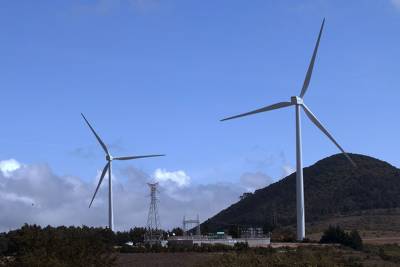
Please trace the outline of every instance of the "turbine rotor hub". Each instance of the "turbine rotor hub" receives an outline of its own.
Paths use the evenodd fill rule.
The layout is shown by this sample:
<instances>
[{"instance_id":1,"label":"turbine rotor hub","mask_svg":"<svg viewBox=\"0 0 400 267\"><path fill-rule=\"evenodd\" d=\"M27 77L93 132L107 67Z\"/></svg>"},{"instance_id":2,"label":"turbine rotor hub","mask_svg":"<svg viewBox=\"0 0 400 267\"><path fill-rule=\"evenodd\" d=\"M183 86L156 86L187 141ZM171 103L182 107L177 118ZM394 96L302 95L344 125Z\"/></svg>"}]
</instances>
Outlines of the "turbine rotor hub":
<instances>
[{"instance_id":1,"label":"turbine rotor hub","mask_svg":"<svg viewBox=\"0 0 400 267\"><path fill-rule=\"evenodd\" d=\"M304 103L302 98L297 96L292 96L291 99L291 103L296 105L300 105Z\"/></svg>"},{"instance_id":2,"label":"turbine rotor hub","mask_svg":"<svg viewBox=\"0 0 400 267\"><path fill-rule=\"evenodd\" d=\"M113 159L114 158L110 155L106 155L106 160L108 161L112 161Z\"/></svg>"}]
</instances>

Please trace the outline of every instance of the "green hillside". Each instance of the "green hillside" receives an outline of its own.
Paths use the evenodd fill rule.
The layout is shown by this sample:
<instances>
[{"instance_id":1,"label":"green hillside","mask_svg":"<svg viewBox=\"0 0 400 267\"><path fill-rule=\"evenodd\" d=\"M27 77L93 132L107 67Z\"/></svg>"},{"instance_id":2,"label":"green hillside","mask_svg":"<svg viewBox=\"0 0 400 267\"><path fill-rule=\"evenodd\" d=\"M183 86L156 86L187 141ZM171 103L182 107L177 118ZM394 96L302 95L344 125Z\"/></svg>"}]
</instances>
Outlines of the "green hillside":
<instances>
[{"instance_id":1,"label":"green hillside","mask_svg":"<svg viewBox=\"0 0 400 267\"><path fill-rule=\"evenodd\" d=\"M353 214L357 212L379 209L391 209L400 207L400 170L386 162L367 156L355 154L349 154L359 167L354 168L342 154L337 154L319 161L313 165L304 169L305 211L306 223L317 221L332 217L334 215ZM296 181L295 172L280 181L258 190L253 194L222 211L202 224L202 230L213 231L220 229L225 229L229 226L234 225L267 227L273 225L283 226L294 225L296 221Z\"/></svg>"}]
</instances>

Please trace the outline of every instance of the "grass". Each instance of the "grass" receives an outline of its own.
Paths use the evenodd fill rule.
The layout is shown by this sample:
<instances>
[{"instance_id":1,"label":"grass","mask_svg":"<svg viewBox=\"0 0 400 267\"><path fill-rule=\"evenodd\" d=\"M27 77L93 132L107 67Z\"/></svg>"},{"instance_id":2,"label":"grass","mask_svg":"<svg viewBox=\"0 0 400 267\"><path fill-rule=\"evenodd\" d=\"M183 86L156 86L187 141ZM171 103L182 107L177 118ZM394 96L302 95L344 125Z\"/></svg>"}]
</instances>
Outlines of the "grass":
<instances>
[{"instance_id":1,"label":"grass","mask_svg":"<svg viewBox=\"0 0 400 267\"><path fill-rule=\"evenodd\" d=\"M208 261L198 265L200 267L204 267L208 266L213 267L248 267L252 266L256 267L267 266L343 266L362 266L362 258L357 254L348 256L342 250L334 247L316 247L300 247L296 249L290 248L260 250L262 249L251 250L240 253L226 253L213 258Z\"/></svg>"},{"instance_id":2,"label":"grass","mask_svg":"<svg viewBox=\"0 0 400 267\"><path fill-rule=\"evenodd\" d=\"M133 263L137 266L155 267L170 266L195 267L246 267L277 266L281 267L290 266L362 266L370 267L377 266L400 266L400 247L395 244L390 245L366 245L363 251L357 251L345 247L328 245L328 246L313 245L297 247L269 248L257 248L249 249L237 252L232 251L228 252L212 253L202 252L153 253L144 253L124 254L119 256L118 265L122 267L129 266Z\"/></svg>"}]
</instances>

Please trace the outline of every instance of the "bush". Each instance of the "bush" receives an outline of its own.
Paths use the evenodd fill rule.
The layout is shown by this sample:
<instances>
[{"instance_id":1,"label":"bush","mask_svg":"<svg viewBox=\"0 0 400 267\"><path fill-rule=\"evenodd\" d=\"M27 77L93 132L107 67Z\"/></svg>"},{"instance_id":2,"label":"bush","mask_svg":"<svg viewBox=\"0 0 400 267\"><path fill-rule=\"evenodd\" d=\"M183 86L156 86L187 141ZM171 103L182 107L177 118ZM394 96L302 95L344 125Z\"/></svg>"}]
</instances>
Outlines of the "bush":
<instances>
[{"instance_id":1,"label":"bush","mask_svg":"<svg viewBox=\"0 0 400 267\"><path fill-rule=\"evenodd\" d=\"M347 246L348 246L354 249L358 250L362 250L363 246L363 243L361 238L357 230L352 230L354 231L351 231L348 237L348 241Z\"/></svg>"},{"instance_id":2,"label":"bush","mask_svg":"<svg viewBox=\"0 0 400 267\"><path fill-rule=\"evenodd\" d=\"M354 230L349 233L347 233L342 229L338 226L334 227L335 226L328 226L330 227L326 230L325 230L320 240L320 243L335 243L350 247L357 250L362 250L363 246L362 240L357 230Z\"/></svg>"}]
</instances>

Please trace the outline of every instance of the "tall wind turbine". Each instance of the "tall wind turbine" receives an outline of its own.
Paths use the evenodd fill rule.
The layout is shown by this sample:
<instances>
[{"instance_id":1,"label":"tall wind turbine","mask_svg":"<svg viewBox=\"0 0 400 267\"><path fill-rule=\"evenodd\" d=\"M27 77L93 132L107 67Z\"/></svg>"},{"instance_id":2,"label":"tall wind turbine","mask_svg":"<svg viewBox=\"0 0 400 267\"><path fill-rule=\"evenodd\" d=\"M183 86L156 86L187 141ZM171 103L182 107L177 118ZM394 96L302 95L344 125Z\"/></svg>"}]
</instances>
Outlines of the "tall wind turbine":
<instances>
[{"instance_id":1,"label":"tall wind turbine","mask_svg":"<svg viewBox=\"0 0 400 267\"><path fill-rule=\"evenodd\" d=\"M81 113L82 116L85 121L93 133L106 154L106 160L107 162L103 170L94 194L90 203L89 208L90 208L96 195L101 184L108 170L109 181L108 185L109 185L108 191L109 197L109 229L113 231L114 227L113 203L112 190L112 160L131 160L143 158L153 157L166 156L164 155L154 155L134 156L116 157L112 157L107 147L93 128L88 121L85 116Z\"/></svg>"},{"instance_id":2,"label":"tall wind turbine","mask_svg":"<svg viewBox=\"0 0 400 267\"><path fill-rule=\"evenodd\" d=\"M345 155L354 166L357 166L350 157L337 142L305 104L303 99L309 85L321 37L325 22L325 18L322 23L318 37L303 85L300 96L292 96L290 102L281 102L248 112L221 120L224 121L237 118L282 108L290 106L295 106L296 116L296 192L297 214L297 239L300 241L305 238L305 225L304 202L303 176L302 157L301 133L300 116L300 107L303 109L307 116Z\"/></svg>"}]
</instances>

